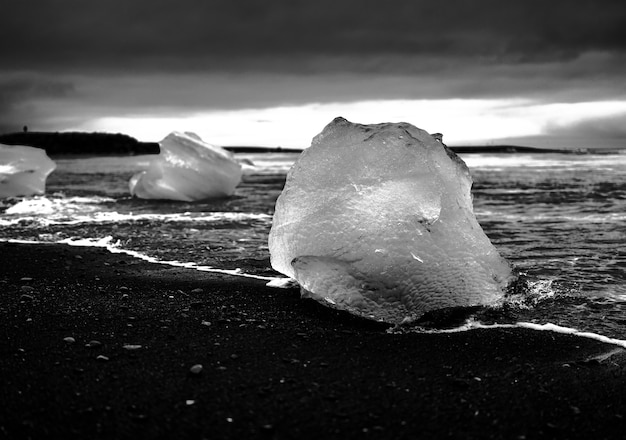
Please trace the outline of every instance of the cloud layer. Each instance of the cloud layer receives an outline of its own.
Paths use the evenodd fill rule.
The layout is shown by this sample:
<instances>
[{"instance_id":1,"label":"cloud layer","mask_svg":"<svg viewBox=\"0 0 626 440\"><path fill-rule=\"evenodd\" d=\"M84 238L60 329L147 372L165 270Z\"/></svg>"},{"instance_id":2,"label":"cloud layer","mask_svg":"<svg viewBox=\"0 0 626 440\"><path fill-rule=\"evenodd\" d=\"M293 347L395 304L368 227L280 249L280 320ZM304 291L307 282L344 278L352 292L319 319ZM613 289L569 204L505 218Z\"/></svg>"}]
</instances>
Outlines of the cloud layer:
<instances>
[{"instance_id":1,"label":"cloud layer","mask_svg":"<svg viewBox=\"0 0 626 440\"><path fill-rule=\"evenodd\" d=\"M257 69L267 71L319 71L353 69L405 71L422 69L419 58L444 57L464 63L473 58L485 63L520 63L551 60L571 60L587 52L599 51L622 52L626 49L626 9L622 2L613 0L550 1L536 0L505 2L498 0L452 0L437 3L432 1L322 0L314 2L299 0L279 0L270 2L221 0L201 1L140 0L136 1L112 0L97 3L78 0L50 1L22 0L4 5L0 39L0 50L8 64L18 68L83 69L139 69L169 71L208 71ZM378 63L378 58L391 55L413 60L397 66ZM319 60L335 60L320 65Z\"/></svg>"},{"instance_id":2,"label":"cloud layer","mask_svg":"<svg viewBox=\"0 0 626 440\"><path fill-rule=\"evenodd\" d=\"M344 102L404 99L520 99L536 103L626 100L626 4L620 0L545 1L455 0L436 2L421 0L322 0L318 1L278 0L272 2L220 0L109 0L100 2L19 0L5 4L0 19L0 132L19 129L26 123L38 129L64 129L80 127L97 118L183 116L206 112Z\"/></svg>"}]
</instances>

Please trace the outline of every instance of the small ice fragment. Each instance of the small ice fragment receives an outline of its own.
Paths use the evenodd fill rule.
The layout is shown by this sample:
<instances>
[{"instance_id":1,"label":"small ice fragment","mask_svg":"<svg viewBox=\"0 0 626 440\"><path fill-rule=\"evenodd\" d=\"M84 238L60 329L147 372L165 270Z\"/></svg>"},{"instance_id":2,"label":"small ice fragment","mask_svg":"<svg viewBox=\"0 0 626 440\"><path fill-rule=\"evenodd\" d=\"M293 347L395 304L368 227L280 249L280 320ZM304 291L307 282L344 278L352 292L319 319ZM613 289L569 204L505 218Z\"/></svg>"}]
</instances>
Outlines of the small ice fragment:
<instances>
[{"instance_id":1,"label":"small ice fragment","mask_svg":"<svg viewBox=\"0 0 626 440\"><path fill-rule=\"evenodd\" d=\"M298 285L297 281L291 278L275 278L267 283L266 286L270 287L279 288L291 288L298 287Z\"/></svg>"}]
</instances>

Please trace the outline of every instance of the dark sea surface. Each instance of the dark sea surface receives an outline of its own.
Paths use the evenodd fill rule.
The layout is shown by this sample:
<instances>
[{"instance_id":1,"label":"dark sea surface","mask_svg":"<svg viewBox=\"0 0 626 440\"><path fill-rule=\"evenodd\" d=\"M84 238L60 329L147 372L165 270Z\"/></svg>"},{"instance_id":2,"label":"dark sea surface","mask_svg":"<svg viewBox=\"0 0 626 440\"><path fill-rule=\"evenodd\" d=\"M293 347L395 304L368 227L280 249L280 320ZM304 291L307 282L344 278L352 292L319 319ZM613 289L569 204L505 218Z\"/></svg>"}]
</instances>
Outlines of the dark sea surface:
<instances>
[{"instance_id":1,"label":"dark sea surface","mask_svg":"<svg viewBox=\"0 0 626 440\"><path fill-rule=\"evenodd\" d=\"M626 154L619 152L612 154L517 153L461 154L472 172L475 213L484 230L498 249L528 279L530 296L522 301L524 305L511 312L491 315L486 324L522 321L543 324L549 323L626 341ZM46 195L0 202L0 239L105 246L117 251L130 251L137 255L175 264L184 264L206 270L231 270L237 273L270 279L281 276L270 268L267 242L275 201L283 187L287 171L298 155L293 153L237 154L252 161L257 166L248 169L233 197L217 201L194 203L140 200L129 197L128 181L133 174L147 167L151 156L56 159L57 169L48 178Z\"/></svg>"}]
</instances>

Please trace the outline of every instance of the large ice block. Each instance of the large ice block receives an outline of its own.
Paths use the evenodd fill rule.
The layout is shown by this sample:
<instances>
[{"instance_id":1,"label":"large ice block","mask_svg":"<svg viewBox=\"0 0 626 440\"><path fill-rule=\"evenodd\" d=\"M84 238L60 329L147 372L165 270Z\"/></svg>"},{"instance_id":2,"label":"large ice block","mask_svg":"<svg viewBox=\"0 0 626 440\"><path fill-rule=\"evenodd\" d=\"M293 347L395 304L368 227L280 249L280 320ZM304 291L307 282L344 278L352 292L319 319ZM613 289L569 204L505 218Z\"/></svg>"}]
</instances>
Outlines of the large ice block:
<instances>
[{"instance_id":1,"label":"large ice block","mask_svg":"<svg viewBox=\"0 0 626 440\"><path fill-rule=\"evenodd\" d=\"M20 196L27 196L45 193L45 187L47 178L50 174L56 168L56 164L48 157L43 149L26 146L13 146L0 144L0 198L4 198Z\"/></svg>"},{"instance_id":2,"label":"large ice block","mask_svg":"<svg viewBox=\"0 0 626 440\"><path fill-rule=\"evenodd\" d=\"M473 213L471 190L472 180L467 166L457 155L428 133L407 123L386 123L371 125L354 124L338 117L313 139L312 145L304 151L288 173L286 184L277 202L269 239L272 266L278 271L298 281L303 295L364 317L394 323L415 319L428 311L449 307L497 304L501 299L506 287L514 278L509 263L501 257L481 228Z\"/></svg>"},{"instance_id":3,"label":"large ice block","mask_svg":"<svg viewBox=\"0 0 626 440\"><path fill-rule=\"evenodd\" d=\"M160 142L160 154L151 161L147 170L133 176L128 183L131 195L145 199L163 199L183 201L195 201L228 196L233 194L241 179L242 173L242 167L234 158L232 154L220 147L206 143L193 133L172 132Z\"/></svg>"}]
</instances>

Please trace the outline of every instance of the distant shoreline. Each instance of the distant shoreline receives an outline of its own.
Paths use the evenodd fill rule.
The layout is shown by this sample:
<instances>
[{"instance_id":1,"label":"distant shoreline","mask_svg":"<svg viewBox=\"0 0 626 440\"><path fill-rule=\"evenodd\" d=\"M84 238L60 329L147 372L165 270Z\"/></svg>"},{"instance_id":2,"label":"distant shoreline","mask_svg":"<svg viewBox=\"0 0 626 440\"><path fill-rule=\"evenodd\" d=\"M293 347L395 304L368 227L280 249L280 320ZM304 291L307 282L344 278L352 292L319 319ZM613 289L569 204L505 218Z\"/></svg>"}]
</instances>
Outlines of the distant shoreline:
<instances>
[{"instance_id":1,"label":"distant shoreline","mask_svg":"<svg viewBox=\"0 0 626 440\"><path fill-rule=\"evenodd\" d=\"M30 146L44 149L49 156L63 157L74 156L82 157L89 156L136 155L151 154L158 154L160 150L158 142L143 142L125 134L96 132L13 132L0 135L0 144ZM575 154L608 154L626 151L624 148L601 148L579 149L546 148L516 145L478 145L474 146L447 146L456 153L469 154L489 153L494 154L508 154L531 153L539 154L550 153ZM304 150L296 148L252 146L223 146L222 148L234 153L254 154L271 153L299 153Z\"/></svg>"},{"instance_id":2,"label":"distant shoreline","mask_svg":"<svg viewBox=\"0 0 626 440\"><path fill-rule=\"evenodd\" d=\"M509 145L479 145L475 146L448 146L449 149L459 154L494 153L510 154L523 153L552 153L575 154L606 154L616 151L620 151L620 149L552 149L536 147ZM277 147L275 148L270 147L224 146L223 148L234 153L299 153L304 150Z\"/></svg>"},{"instance_id":3,"label":"distant shoreline","mask_svg":"<svg viewBox=\"0 0 626 440\"><path fill-rule=\"evenodd\" d=\"M142 142L130 136L124 134L95 132L91 133L83 132L15 132L0 135L0 143L7 145L18 145L29 146L44 149L49 156L95 156L158 154L160 150L158 143Z\"/></svg>"}]
</instances>

